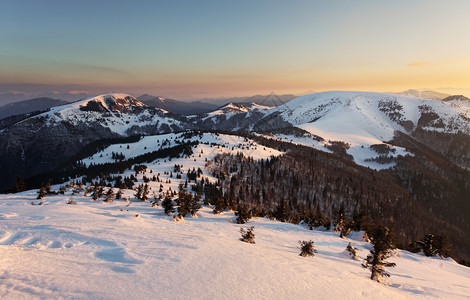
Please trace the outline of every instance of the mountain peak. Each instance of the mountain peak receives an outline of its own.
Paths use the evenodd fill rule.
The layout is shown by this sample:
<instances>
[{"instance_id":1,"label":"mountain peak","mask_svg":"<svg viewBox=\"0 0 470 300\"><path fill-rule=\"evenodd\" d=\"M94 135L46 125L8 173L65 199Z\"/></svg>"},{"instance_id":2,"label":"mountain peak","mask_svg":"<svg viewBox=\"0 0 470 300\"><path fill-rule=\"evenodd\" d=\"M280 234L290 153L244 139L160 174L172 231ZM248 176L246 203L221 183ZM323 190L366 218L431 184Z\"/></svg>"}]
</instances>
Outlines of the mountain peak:
<instances>
[{"instance_id":1,"label":"mountain peak","mask_svg":"<svg viewBox=\"0 0 470 300\"><path fill-rule=\"evenodd\" d=\"M440 100L445 98L449 96L448 94L438 92L430 90L424 90L408 89L408 90L396 93L397 94L405 96L427 99L436 100Z\"/></svg>"},{"instance_id":2,"label":"mountain peak","mask_svg":"<svg viewBox=\"0 0 470 300\"><path fill-rule=\"evenodd\" d=\"M470 101L470 99L462 95L452 95L447 97L441 100L445 101L449 101L453 100L462 101Z\"/></svg>"},{"instance_id":3,"label":"mountain peak","mask_svg":"<svg viewBox=\"0 0 470 300\"><path fill-rule=\"evenodd\" d=\"M141 102L134 97L127 94L117 93L110 94L104 94L97 96L84 99L78 102L81 111L86 111L109 112L111 111L124 113L134 109L135 108L145 107L146 105Z\"/></svg>"}]
</instances>

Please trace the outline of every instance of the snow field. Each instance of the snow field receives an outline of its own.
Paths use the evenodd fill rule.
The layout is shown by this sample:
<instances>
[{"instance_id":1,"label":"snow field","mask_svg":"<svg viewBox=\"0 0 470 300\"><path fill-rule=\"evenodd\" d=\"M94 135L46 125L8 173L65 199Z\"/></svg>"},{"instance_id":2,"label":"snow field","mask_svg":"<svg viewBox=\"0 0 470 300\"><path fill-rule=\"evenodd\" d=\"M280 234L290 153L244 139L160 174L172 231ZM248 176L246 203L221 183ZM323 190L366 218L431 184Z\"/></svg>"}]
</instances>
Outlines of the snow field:
<instances>
[{"instance_id":1,"label":"snow field","mask_svg":"<svg viewBox=\"0 0 470 300\"><path fill-rule=\"evenodd\" d=\"M256 217L244 225L235 224L235 215L228 211L214 216L211 208L203 207L196 218L187 218L182 222L175 222L163 213L161 207L152 208L148 202L133 201L130 205L122 200L106 203L78 195L73 196L78 205L65 205L71 191L62 196L46 196L46 204L39 206L29 205L36 198L36 190L22 193L2 196L0 231L0 298L5 299L66 298L92 299L188 299L297 299L301 297L316 299L432 299L467 299L470 291L470 269L459 265L449 259L430 258L399 250L389 260L397 263L397 267L388 269L392 275L385 285L371 281L367 270L361 267L360 262L346 256L343 251L349 242L360 249L359 256L364 259L371 244L360 241L357 235L342 239L331 231L309 230L301 226ZM309 258L299 257L298 240L314 240L318 254ZM255 245L239 242L239 228L255 227Z\"/></svg>"}]
</instances>

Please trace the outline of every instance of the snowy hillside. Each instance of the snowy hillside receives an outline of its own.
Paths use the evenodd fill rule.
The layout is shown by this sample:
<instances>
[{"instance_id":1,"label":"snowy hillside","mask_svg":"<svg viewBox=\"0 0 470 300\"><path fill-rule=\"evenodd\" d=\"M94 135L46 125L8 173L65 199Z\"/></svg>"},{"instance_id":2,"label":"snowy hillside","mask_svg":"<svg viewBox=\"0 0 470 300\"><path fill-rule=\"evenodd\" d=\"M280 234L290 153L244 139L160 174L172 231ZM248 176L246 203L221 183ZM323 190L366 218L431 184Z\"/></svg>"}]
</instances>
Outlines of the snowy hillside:
<instances>
[{"instance_id":1,"label":"snowy hillside","mask_svg":"<svg viewBox=\"0 0 470 300\"><path fill-rule=\"evenodd\" d=\"M135 126L139 127L150 126L181 126L180 122L173 119L165 117L166 111L149 107L130 95L114 93L116 94L105 94L84 99L64 106L52 108L49 112L36 116L36 118L44 117L48 118L48 125L64 121L68 122L75 126L84 122L88 123L95 122L104 127L108 128L113 132L122 135L127 135L129 129Z\"/></svg>"},{"instance_id":2,"label":"snowy hillside","mask_svg":"<svg viewBox=\"0 0 470 300\"><path fill-rule=\"evenodd\" d=\"M116 161L112 157L112 153L123 154L126 160L152 151L173 147L184 142L198 141L200 143L193 150L194 154L193 157L179 159L184 166L204 168L205 161L211 160L218 154L226 153L235 155L239 152L254 159L266 159L283 153L273 148L264 147L248 139L233 135L206 133L185 138L185 133L179 134L167 134L143 137L141 140L135 143L112 145L88 158L84 159L83 163L88 166L90 164L108 163ZM175 162L170 161L166 163L168 170L163 170L170 172ZM155 168L162 169L161 165ZM163 162L158 161L158 166Z\"/></svg>"},{"instance_id":3,"label":"snowy hillside","mask_svg":"<svg viewBox=\"0 0 470 300\"><path fill-rule=\"evenodd\" d=\"M389 259L398 265L390 270L391 276L383 285L370 280L368 271L361 267L361 261L352 259L343 252L349 242L359 249L361 260L367 255L371 246L357 238L340 238L333 232L311 231L299 225L278 222L262 218L254 218L246 225L237 225L231 212L214 215L207 206L197 213L197 217L178 222L163 214L161 207L151 207L149 202L116 200L112 203L92 202L81 194L72 195L69 188L65 195L47 196L43 205L31 205L37 196L36 191L1 196L0 231L0 298L5 299L33 299L56 298L91 299L296 299L308 297L314 299L467 299L470 292L470 268L459 265L450 259L431 258L399 250ZM314 257L299 257L298 240L313 240L318 251ZM256 245L239 242L239 229L254 226ZM72 197L76 205L65 204ZM133 192L125 190L125 195L132 197Z\"/></svg>"},{"instance_id":4,"label":"snowy hillside","mask_svg":"<svg viewBox=\"0 0 470 300\"><path fill-rule=\"evenodd\" d=\"M403 96L407 96L419 98L435 100L441 100L449 96L449 94L442 93L434 91L428 90L423 91L414 89L410 89L405 91L397 93L398 94Z\"/></svg>"},{"instance_id":5,"label":"snowy hillside","mask_svg":"<svg viewBox=\"0 0 470 300\"><path fill-rule=\"evenodd\" d=\"M231 113L241 113L248 112L256 110L268 110L273 108L273 106L268 106L252 102L250 103L229 103L212 112L208 113L210 115L224 114Z\"/></svg>"},{"instance_id":6,"label":"snowy hillside","mask_svg":"<svg viewBox=\"0 0 470 300\"><path fill-rule=\"evenodd\" d=\"M284 105L272 110L271 114L278 114L287 122L323 139L322 141L313 138L297 141L318 148L328 146L334 141L340 141L348 144L347 153L353 156L355 161L360 164L377 168L388 167L391 165L375 166L366 160L377 157L377 153L368 148L372 145L378 145L393 139L395 131L410 132L418 128L433 131L452 133L463 132L470 135L470 102L460 100L440 101L414 98L380 93L358 92L324 92L303 96L295 99ZM405 150L401 148L391 147L395 151L394 155L406 155Z\"/></svg>"}]
</instances>

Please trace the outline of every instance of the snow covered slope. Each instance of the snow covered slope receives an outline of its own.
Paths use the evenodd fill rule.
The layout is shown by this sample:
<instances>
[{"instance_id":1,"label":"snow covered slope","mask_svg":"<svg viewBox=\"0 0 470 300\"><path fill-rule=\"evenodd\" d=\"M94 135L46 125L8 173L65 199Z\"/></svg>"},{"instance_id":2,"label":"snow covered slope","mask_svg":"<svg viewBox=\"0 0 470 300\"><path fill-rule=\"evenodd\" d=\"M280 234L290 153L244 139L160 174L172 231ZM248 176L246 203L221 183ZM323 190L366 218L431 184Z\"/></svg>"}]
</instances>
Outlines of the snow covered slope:
<instances>
[{"instance_id":1,"label":"snow covered slope","mask_svg":"<svg viewBox=\"0 0 470 300\"><path fill-rule=\"evenodd\" d=\"M211 160L218 154L226 153L235 155L241 151L245 156L255 159L265 159L284 154L276 149L262 146L251 140L232 135L209 133L205 133L186 138L184 133L178 134L167 134L143 137L140 141L134 143L124 144L114 144L88 158L81 161L86 165L105 163L110 163L115 161L112 157L112 153L123 154L126 160L152 151L173 147L184 142L190 142L197 141L200 143L193 149L194 157L183 159L179 162L184 165L197 168L199 167L203 169L207 160ZM172 161L167 163L168 169L162 170L170 172L176 162ZM161 161L156 163L155 168L162 169Z\"/></svg>"},{"instance_id":2,"label":"snow covered slope","mask_svg":"<svg viewBox=\"0 0 470 300\"><path fill-rule=\"evenodd\" d=\"M442 93L434 91L428 90L423 90L425 91L413 89L410 89L405 91L397 93L395 93L404 96L409 96L413 97L420 98L435 100L440 100L445 98L449 96L449 94Z\"/></svg>"},{"instance_id":3,"label":"snow covered slope","mask_svg":"<svg viewBox=\"0 0 470 300\"><path fill-rule=\"evenodd\" d=\"M232 113L243 113L252 111L257 110L268 110L274 108L271 106L266 106L261 104L253 103L255 102L251 102L249 103L229 103L212 112L208 113L210 115L214 115Z\"/></svg>"},{"instance_id":4,"label":"snow covered slope","mask_svg":"<svg viewBox=\"0 0 470 300\"><path fill-rule=\"evenodd\" d=\"M166 111L156 108L149 107L130 95L114 93L116 94L105 94L84 99L64 106L52 108L49 112L34 117L39 118L44 117L48 118L48 126L61 122L68 122L74 127L84 122L89 123L95 123L100 126L108 128L113 132L122 135L128 135L132 128L149 126L156 127L167 127L174 126L183 127L180 121L165 117Z\"/></svg>"},{"instance_id":5,"label":"snow covered slope","mask_svg":"<svg viewBox=\"0 0 470 300\"><path fill-rule=\"evenodd\" d=\"M321 299L467 299L470 294L470 268L459 265L450 259L431 258L399 250L388 260L398 265L390 269L391 277L382 285L370 280L368 271L361 267L361 261L353 260L343 252L349 242L359 249L361 260L367 255L371 245L357 239L341 239L334 232L311 231L299 225L278 222L262 218L255 218L245 225L237 225L231 212L214 215L209 207L198 211L197 218L188 218L182 222L174 222L162 212L161 207L152 208L148 202L115 200L112 204L99 201L91 202L89 197L77 194L72 196L70 189L62 196L47 196L43 206L29 204L36 199L36 190L12 195L0 195L0 298L5 299L167 299L297 299L304 298ZM299 257L298 240L313 240L318 251L316 256L308 258ZM256 245L239 242L239 229L254 226ZM71 196L77 205L66 205ZM133 191L125 191L124 195L132 198Z\"/></svg>"},{"instance_id":6,"label":"snow covered slope","mask_svg":"<svg viewBox=\"0 0 470 300\"><path fill-rule=\"evenodd\" d=\"M311 139L303 143L317 147L322 147L330 145L332 141L341 141L350 145L347 152L353 156L356 162L363 165L371 166L366 160L371 158L369 147L392 140L395 130L410 133L418 128L426 130L450 133L462 132L470 135L470 102L457 99L446 101L440 101L401 96L392 94L361 92L324 92L303 96L295 99L286 104L272 110L270 114L277 114L285 121L325 140L319 142ZM395 148L395 154L405 154L403 149Z\"/></svg>"}]
</instances>

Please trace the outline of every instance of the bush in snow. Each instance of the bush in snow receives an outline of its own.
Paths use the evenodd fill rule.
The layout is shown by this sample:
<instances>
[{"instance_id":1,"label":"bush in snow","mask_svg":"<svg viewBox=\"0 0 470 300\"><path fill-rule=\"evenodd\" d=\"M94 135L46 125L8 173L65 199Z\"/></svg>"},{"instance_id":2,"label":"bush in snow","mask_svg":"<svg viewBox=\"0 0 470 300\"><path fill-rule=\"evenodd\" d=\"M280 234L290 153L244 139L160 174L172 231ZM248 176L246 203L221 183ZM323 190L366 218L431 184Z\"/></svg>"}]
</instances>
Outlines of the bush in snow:
<instances>
[{"instance_id":1,"label":"bush in snow","mask_svg":"<svg viewBox=\"0 0 470 300\"><path fill-rule=\"evenodd\" d=\"M298 255L305 257L314 256L315 253L317 253L317 251L315 248L314 243L311 239L310 241L299 241L299 248L301 251L302 252Z\"/></svg>"},{"instance_id":2,"label":"bush in snow","mask_svg":"<svg viewBox=\"0 0 470 300\"><path fill-rule=\"evenodd\" d=\"M66 204L76 205L77 204L76 200L75 202L71 196L68 201L67 200Z\"/></svg>"},{"instance_id":3,"label":"bush in snow","mask_svg":"<svg viewBox=\"0 0 470 300\"><path fill-rule=\"evenodd\" d=\"M351 245L351 243L349 243L346 248L346 252L350 255L352 259L357 259L359 258L357 252L360 249L358 249Z\"/></svg>"},{"instance_id":4,"label":"bush in snow","mask_svg":"<svg viewBox=\"0 0 470 300\"><path fill-rule=\"evenodd\" d=\"M243 228L240 228L240 232L242 237L241 236L240 240L248 243L255 244L254 238L255 238L254 230L254 226L251 226L250 228L245 231Z\"/></svg>"},{"instance_id":5,"label":"bush in snow","mask_svg":"<svg viewBox=\"0 0 470 300\"><path fill-rule=\"evenodd\" d=\"M382 276L388 277L391 275L385 271L385 267L393 267L397 264L385 261L386 259L390 257L391 250L395 249L394 242L395 238L391 231L386 227L379 226L371 230L370 235L371 242L374 246L373 250L371 250L364 263L362 264L364 268L368 268L371 272L371 276L370 279L380 282Z\"/></svg>"}]
</instances>

